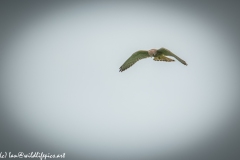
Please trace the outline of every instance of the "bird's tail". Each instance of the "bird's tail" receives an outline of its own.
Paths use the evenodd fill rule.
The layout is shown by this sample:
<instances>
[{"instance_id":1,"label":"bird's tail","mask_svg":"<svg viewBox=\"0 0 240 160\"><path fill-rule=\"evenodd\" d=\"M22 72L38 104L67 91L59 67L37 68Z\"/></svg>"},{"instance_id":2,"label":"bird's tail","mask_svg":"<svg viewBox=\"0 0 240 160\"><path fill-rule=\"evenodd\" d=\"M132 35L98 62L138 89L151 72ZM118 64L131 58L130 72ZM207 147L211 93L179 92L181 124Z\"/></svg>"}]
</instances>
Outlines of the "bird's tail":
<instances>
[{"instance_id":1,"label":"bird's tail","mask_svg":"<svg viewBox=\"0 0 240 160\"><path fill-rule=\"evenodd\" d=\"M160 56L158 57L154 57L154 59L152 60L159 61L164 61L169 62L176 61L172 59L164 56Z\"/></svg>"}]
</instances>

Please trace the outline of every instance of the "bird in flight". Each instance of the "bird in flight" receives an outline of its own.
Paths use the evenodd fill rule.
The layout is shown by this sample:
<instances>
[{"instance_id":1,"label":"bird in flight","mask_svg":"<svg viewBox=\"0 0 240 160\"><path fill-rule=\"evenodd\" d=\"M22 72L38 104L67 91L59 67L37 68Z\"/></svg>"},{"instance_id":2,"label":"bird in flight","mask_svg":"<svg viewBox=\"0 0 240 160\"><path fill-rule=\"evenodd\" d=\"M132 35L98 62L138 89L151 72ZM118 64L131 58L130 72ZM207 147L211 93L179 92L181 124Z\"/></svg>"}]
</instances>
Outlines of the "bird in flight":
<instances>
[{"instance_id":1,"label":"bird in flight","mask_svg":"<svg viewBox=\"0 0 240 160\"><path fill-rule=\"evenodd\" d=\"M150 57L154 57L154 59L152 60L159 61L164 61L169 62L176 61L172 59L165 56L171 56L177 59L178 61L187 66L187 63L183 60L177 56L167 49L165 48L161 48L159 49L153 49L146 51L148 50L140 50L132 54L124 63L119 69L120 69L119 72L121 72L127 69L137 62L138 61L142 59Z\"/></svg>"}]
</instances>

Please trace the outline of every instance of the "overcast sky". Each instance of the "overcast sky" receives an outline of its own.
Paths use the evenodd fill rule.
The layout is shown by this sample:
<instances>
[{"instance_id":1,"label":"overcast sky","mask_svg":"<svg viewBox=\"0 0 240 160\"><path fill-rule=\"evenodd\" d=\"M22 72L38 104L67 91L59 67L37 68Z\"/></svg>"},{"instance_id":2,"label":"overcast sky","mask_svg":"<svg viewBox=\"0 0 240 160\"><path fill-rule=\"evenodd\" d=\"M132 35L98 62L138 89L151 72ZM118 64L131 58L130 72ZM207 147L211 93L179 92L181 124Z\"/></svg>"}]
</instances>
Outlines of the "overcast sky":
<instances>
[{"instance_id":1,"label":"overcast sky","mask_svg":"<svg viewBox=\"0 0 240 160\"><path fill-rule=\"evenodd\" d=\"M216 141L233 132L229 127L237 125L239 89L239 42L239 33L234 33L239 27L235 3L227 5L219 2L219 8L211 3L181 3L153 1L110 2L106 1L98 2L79 2L66 3L56 2L48 3L26 3L15 5L8 4L10 16L1 15L8 35L2 31L5 37L1 58L0 80L2 103L1 112L4 113L4 126L10 126L2 137L6 142L6 146L1 151L7 150L11 151L11 146L7 146L12 141L6 133L17 135L22 139L20 147L13 149L17 152L24 150L25 152L42 151L51 152L50 148L59 153L65 152L68 158L76 159L80 157L95 158L140 158L172 157L199 151L202 146L218 145ZM164 62L154 61L150 58L140 61L124 72L119 72L119 68L131 54L138 50L158 49L162 47L167 48L187 62L189 66L185 66L178 62ZM34 151L25 142L35 146ZM14 20L8 20L12 16Z\"/></svg>"}]
</instances>

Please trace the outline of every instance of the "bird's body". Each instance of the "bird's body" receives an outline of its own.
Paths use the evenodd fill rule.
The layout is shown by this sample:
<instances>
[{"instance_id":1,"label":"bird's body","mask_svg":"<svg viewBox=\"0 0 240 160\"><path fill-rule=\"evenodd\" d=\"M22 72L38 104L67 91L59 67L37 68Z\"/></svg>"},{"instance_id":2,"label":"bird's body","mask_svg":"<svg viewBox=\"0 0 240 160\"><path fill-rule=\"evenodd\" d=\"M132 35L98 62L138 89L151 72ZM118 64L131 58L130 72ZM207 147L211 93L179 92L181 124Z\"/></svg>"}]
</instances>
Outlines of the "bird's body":
<instances>
[{"instance_id":1,"label":"bird's body","mask_svg":"<svg viewBox=\"0 0 240 160\"><path fill-rule=\"evenodd\" d=\"M145 50L140 50L132 54L132 56L130 56L120 68L120 72L121 72L127 69L137 62L139 60L150 57L154 57L154 59L152 60L159 61L164 61L168 62L175 61L165 56L171 56L175 58L180 62L185 65L187 65L187 63L183 60L177 56L167 49L165 48L161 48L157 50L156 49L152 49L147 51Z\"/></svg>"}]
</instances>

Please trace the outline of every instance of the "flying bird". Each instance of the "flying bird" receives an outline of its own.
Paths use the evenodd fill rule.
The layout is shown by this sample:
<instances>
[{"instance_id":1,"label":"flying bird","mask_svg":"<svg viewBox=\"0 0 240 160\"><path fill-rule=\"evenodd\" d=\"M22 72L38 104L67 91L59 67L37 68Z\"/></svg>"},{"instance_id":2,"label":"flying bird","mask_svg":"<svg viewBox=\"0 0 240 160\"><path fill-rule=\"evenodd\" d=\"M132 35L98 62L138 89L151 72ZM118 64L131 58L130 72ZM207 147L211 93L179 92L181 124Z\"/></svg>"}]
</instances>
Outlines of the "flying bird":
<instances>
[{"instance_id":1,"label":"flying bird","mask_svg":"<svg viewBox=\"0 0 240 160\"><path fill-rule=\"evenodd\" d=\"M124 63L119 69L120 69L119 72L121 72L127 69L137 62L138 61L142 59L150 57L154 57L154 59L152 60L159 61L164 61L169 62L176 61L172 59L165 56L171 56L177 59L178 61L187 66L187 63L183 60L174 54L169 50L165 48L161 48L159 49L153 49L146 51L148 50L140 50L132 54Z\"/></svg>"}]
</instances>

